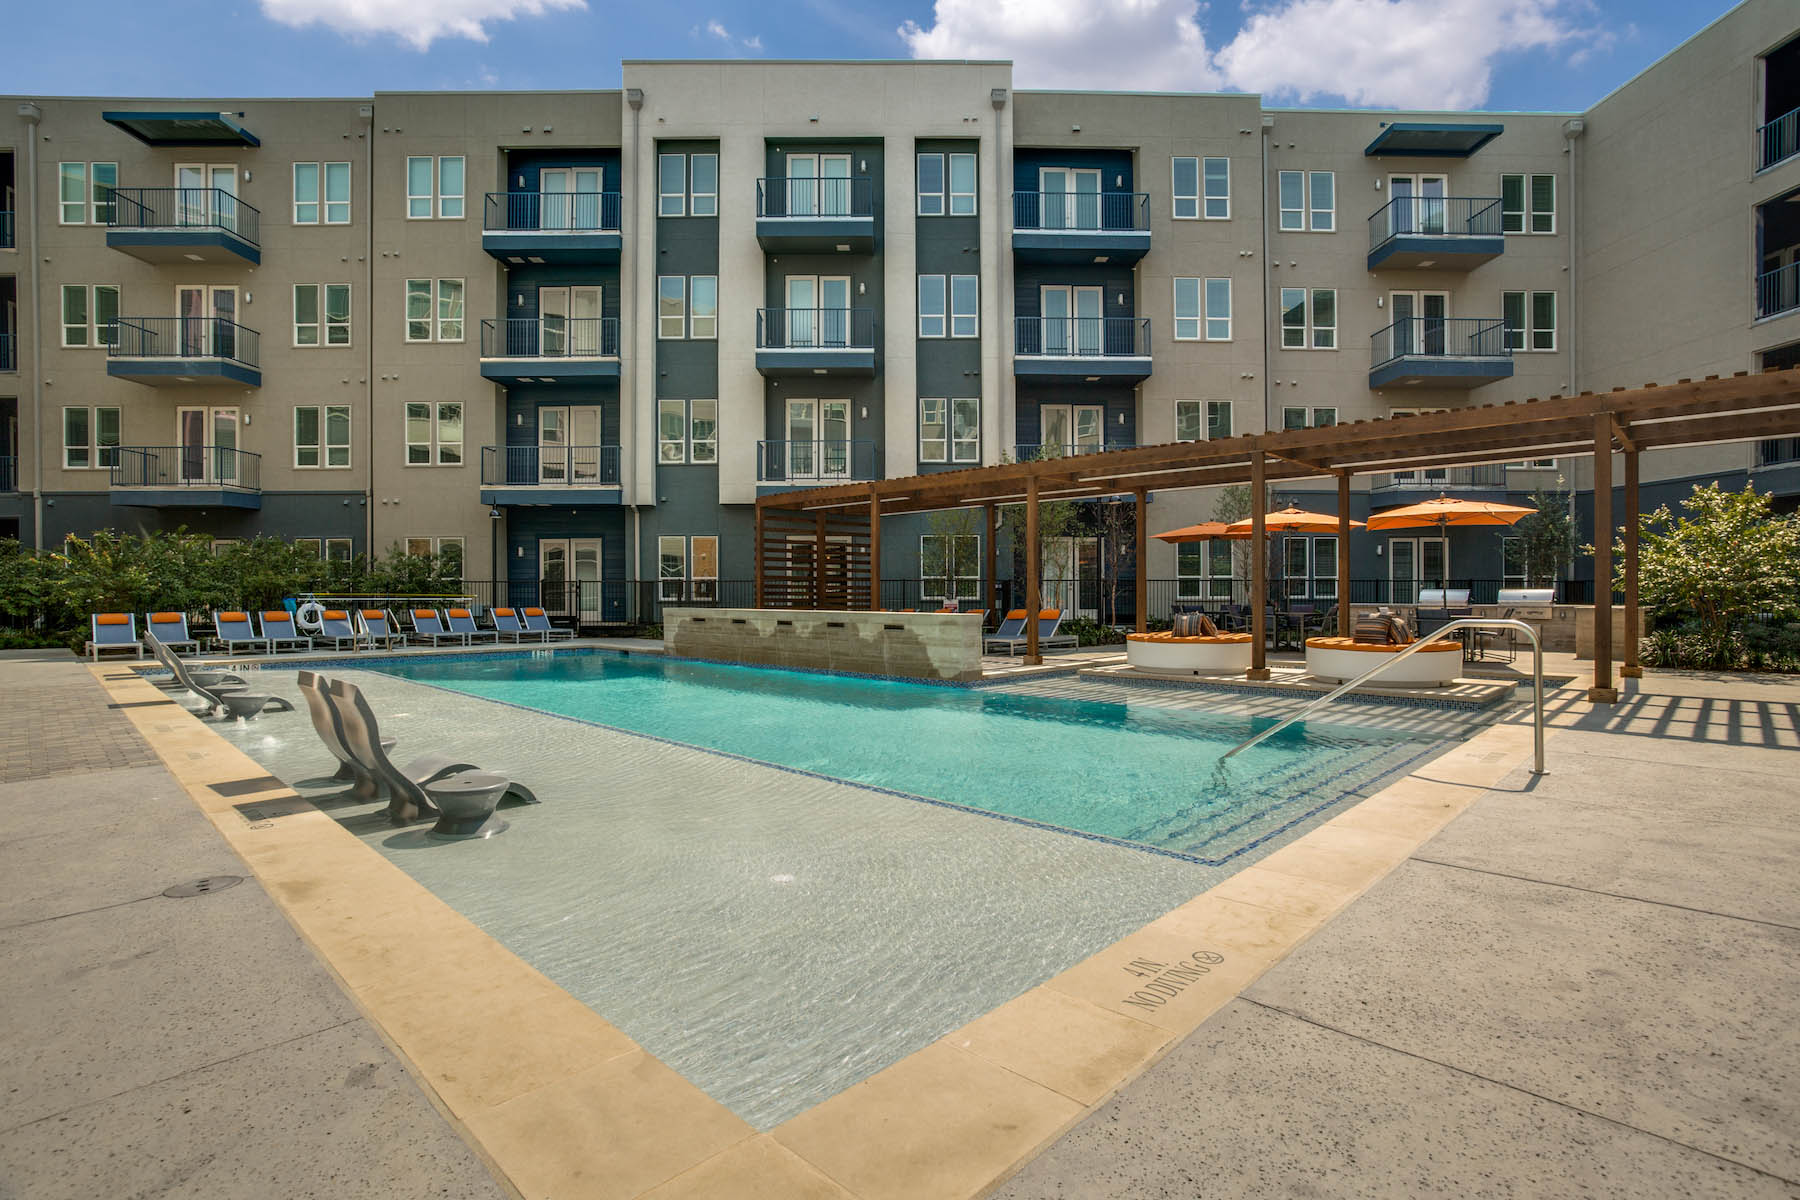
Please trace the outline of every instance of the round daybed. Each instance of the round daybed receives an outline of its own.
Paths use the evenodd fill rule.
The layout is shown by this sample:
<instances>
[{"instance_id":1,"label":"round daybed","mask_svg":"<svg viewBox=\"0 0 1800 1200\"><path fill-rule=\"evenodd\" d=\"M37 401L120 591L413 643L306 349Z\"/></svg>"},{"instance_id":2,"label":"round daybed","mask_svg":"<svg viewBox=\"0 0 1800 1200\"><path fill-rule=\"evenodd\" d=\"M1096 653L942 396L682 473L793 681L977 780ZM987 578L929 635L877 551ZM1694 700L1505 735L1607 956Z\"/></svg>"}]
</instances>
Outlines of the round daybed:
<instances>
[{"instance_id":1,"label":"round daybed","mask_svg":"<svg viewBox=\"0 0 1800 1200\"><path fill-rule=\"evenodd\" d=\"M1406 646L1362 643L1343 637L1312 637L1305 641L1305 661L1308 674L1326 681L1345 682L1362 674L1375 666L1378 660L1372 655L1400 653ZM1453 640L1429 644L1397 665L1368 682L1369 687L1449 686L1456 678L1461 665L1462 645Z\"/></svg>"},{"instance_id":2,"label":"round daybed","mask_svg":"<svg viewBox=\"0 0 1800 1200\"><path fill-rule=\"evenodd\" d=\"M1126 646L1128 664L1133 668L1161 673L1194 674L1240 673L1250 668L1252 636L1247 633L1226 633L1213 636L1175 636L1168 632L1128 634Z\"/></svg>"}]
</instances>

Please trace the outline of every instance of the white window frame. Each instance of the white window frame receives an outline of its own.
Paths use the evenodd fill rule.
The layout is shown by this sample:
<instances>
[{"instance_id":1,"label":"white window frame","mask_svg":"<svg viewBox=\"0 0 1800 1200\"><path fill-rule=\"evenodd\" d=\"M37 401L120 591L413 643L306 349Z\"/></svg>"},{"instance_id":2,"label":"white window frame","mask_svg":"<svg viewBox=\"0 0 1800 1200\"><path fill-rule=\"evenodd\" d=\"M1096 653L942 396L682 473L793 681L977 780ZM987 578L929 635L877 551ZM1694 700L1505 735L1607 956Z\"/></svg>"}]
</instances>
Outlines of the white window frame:
<instances>
[{"instance_id":1,"label":"white window frame","mask_svg":"<svg viewBox=\"0 0 1800 1200\"><path fill-rule=\"evenodd\" d=\"M1306 193L1306 172L1298 169L1284 169L1278 171L1277 190L1278 218L1278 230L1282 232L1300 232L1306 229L1307 198ZM1296 202L1291 204L1286 188L1290 182L1297 188L1297 193L1292 199Z\"/></svg>"},{"instance_id":2,"label":"white window frame","mask_svg":"<svg viewBox=\"0 0 1800 1200\"><path fill-rule=\"evenodd\" d=\"M466 301L467 293L465 279L436 279L436 302L434 308L433 330L436 341L443 343L460 343L466 340ZM450 302L452 290L461 307L457 316L446 316L446 306ZM452 337L446 329L453 323L457 329ZM454 285L453 289L446 285Z\"/></svg>"},{"instance_id":3,"label":"white window frame","mask_svg":"<svg viewBox=\"0 0 1800 1200\"><path fill-rule=\"evenodd\" d=\"M978 154L974 152L949 152L946 156L946 173L947 211L950 216L978 216L979 169ZM956 190L957 165L959 160L968 160L970 171L970 190L965 192ZM966 200L966 208L961 206Z\"/></svg>"},{"instance_id":4,"label":"white window frame","mask_svg":"<svg viewBox=\"0 0 1800 1200\"><path fill-rule=\"evenodd\" d=\"M440 342L450 344L466 341L466 279L409 278L403 282L403 320L405 324L404 341L411 343ZM462 315L454 317L445 315L446 306L453 294L463 303ZM412 302L416 297L426 300L426 314L422 317L412 316ZM427 334L422 337L414 336L414 324L424 324ZM445 329L454 323L457 336L448 336ZM415 288L414 284L424 284L423 288Z\"/></svg>"},{"instance_id":5,"label":"white window frame","mask_svg":"<svg viewBox=\"0 0 1800 1200\"><path fill-rule=\"evenodd\" d=\"M945 603L955 599L959 603L980 600L983 572L981 534L920 534L919 571L921 601L936 600ZM945 569L942 574L928 575L925 569L930 551L927 546L935 540L945 543L939 552ZM966 573L972 566L973 574Z\"/></svg>"},{"instance_id":6,"label":"white window frame","mask_svg":"<svg viewBox=\"0 0 1800 1200\"><path fill-rule=\"evenodd\" d=\"M687 336L687 277L683 275L658 276L657 285L657 336L659 340L681 340ZM664 302L674 298L677 310L672 314L664 311Z\"/></svg>"},{"instance_id":7,"label":"white window frame","mask_svg":"<svg viewBox=\"0 0 1800 1200\"><path fill-rule=\"evenodd\" d=\"M1203 415L1204 419L1203 434L1204 440L1228 440L1236 435L1235 424L1234 401L1217 399L1204 401ZM1226 429L1222 435L1215 435L1213 431L1214 415L1219 412L1224 413Z\"/></svg>"},{"instance_id":8,"label":"white window frame","mask_svg":"<svg viewBox=\"0 0 1800 1200\"><path fill-rule=\"evenodd\" d=\"M1173 282L1173 336L1175 341L1202 341L1203 324L1203 283L1199 277L1174 277ZM1189 292L1188 296L1184 297L1184 291Z\"/></svg>"},{"instance_id":9,"label":"white window frame","mask_svg":"<svg viewBox=\"0 0 1800 1200\"><path fill-rule=\"evenodd\" d=\"M685 535L659 535L658 540L658 600L664 602L677 602L682 601L688 574L689 553L688 540ZM672 574L669 568L672 561L676 568Z\"/></svg>"},{"instance_id":10,"label":"white window frame","mask_svg":"<svg viewBox=\"0 0 1800 1200\"><path fill-rule=\"evenodd\" d=\"M1502 233L1508 235L1537 236L1555 235L1557 227L1557 178L1556 173L1505 173L1501 175ZM1550 206L1548 211L1535 208L1535 182L1546 178L1550 184ZM1520 206L1516 209L1506 208L1506 191L1509 180L1518 180ZM1537 228L1539 217L1545 218L1547 228ZM1518 227L1513 228L1510 223L1515 221Z\"/></svg>"},{"instance_id":11,"label":"white window frame","mask_svg":"<svg viewBox=\"0 0 1800 1200\"><path fill-rule=\"evenodd\" d=\"M1315 350L1336 351L1342 342L1337 336L1341 319L1337 299L1337 289L1305 286L1281 287L1278 294L1278 324L1280 349L1289 350ZM1325 294L1331 295L1332 325L1322 325L1317 322L1318 297ZM1301 297L1300 305L1301 323L1291 325L1287 319L1290 306L1288 296L1292 293L1299 293ZM1298 333L1298 344L1289 344L1289 333ZM1320 335L1324 335L1323 345Z\"/></svg>"},{"instance_id":12,"label":"white window frame","mask_svg":"<svg viewBox=\"0 0 1800 1200\"><path fill-rule=\"evenodd\" d=\"M1233 321L1232 306L1232 283L1229 278L1209 277L1204 279L1202 285L1204 340L1211 342L1228 342L1232 340ZM1223 316L1216 313L1214 308L1215 294L1214 284L1223 284ZM1222 332L1217 331L1216 327L1219 322L1223 323Z\"/></svg>"},{"instance_id":13,"label":"white window frame","mask_svg":"<svg viewBox=\"0 0 1800 1200\"><path fill-rule=\"evenodd\" d=\"M432 155L420 156L406 156L404 168L404 181L406 192L408 220L431 220L435 211L436 160ZM427 178L424 192L414 189L414 163L425 163Z\"/></svg>"},{"instance_id":14,"label":"white window frame","mask_svg":"<svg viewBox=\"0 0 1800 1200\"><path fill-rule=\"evenodd\" d=\"M688 337L695 340L716 340L718 321L718 279L716 275L694 275L688 277ZM710 298L708 305L710 311L702 312L701 298L703 289Z\"/></svg>"},{"instance_id":15,"label":"white window frame","mask_svg":"<svg viewBox=\"0 0 1800 1200\"><path fill-rule=\"evenodd\" d=\"M918 279L918 337L937 339L947 337L949 328L949 291L948 276L941 274L919 274ZM936 312L928 312L926 301L928 285L935 289ZM927 320L936 322L935 328L928 328Z\"/></svg>"},{"instance_id":16,"label":"white window frame","mask_svg":"<svg viewBox=\"0 0 1800 1200\"><path fill-rule=\"evenodd\" d=\"M1196 442L1204 440L1206 431L1204 402L1197 400L1178 399L1174 403L1174 436L1172 440L1176 442ZM1184 436L1184 424L1188 425L1188 430L1193 436ZM1185 414L1189 418L1186 423L1183 419Z\"/></svg>"},{"instance_id":17,"label":"white window frame","mask_svg":"<svg viewBox=\"0 0 1800 1200\"><path fill-rule=\"evenodd\" d=\"M718 162L719 156L715 151L688 154L688 171L689 189L687 197L688 215L699 217L716 217L718 213L718 189L719 185ZM703 192L697 185L697 165L704 160L710 160L712 167L712 190Z\"/></svg>"},{"instance_id":18,"label":"white window frame","mask_svg":"<svg viewBox=\"0 0 1800 1200\"><path fill-rule=\"evenodd\" d=\"M466 216L467 165L465 155L444 155L437 158L434 179L437 194L436 217L442 220L460 220ZM445 187L445 166L452 162L458 164L457 169L461 177L454 193Z\"/></svg>"},{"instance_id":19,"label":"white window frame","mask_svg":"<svg viewBox=\"0 0 1800 1200\"><path fill-rule=\"evenodd\" d=\"M293 188L292 223L296 225L345 225L351 223L352 194L352 169L350 161L296 162L292 164L292 182ZM315 188L314 199L304 202L300 196L300 173L305 166L312 168ZM333 168L341 168L344 185L344 199L340 202L331 200ZM300 211L303 204L312 206L314 212L310 219L303 217ZM341 206L342 215L334 218L333 209Z\"/></svg>"},{"instance_id":20,"label":"white window frame","mask_svg":"<svg viewBox=\"0 0 1800 1200\"><path fill-rule=\"evenodd\" d=\"M1310 171L1306 172L1307 227L1309 232L1336 232L1336 191L1334 171ZM1330 180L1331 204L1321 208L1317 202L1317 182L1321 176ZM1321 213L1327 218L1322 226L1320 219Z\"/></svg>"},{"instance_id":21,"label":"white window frame","mask_svg":"<svg viewBox=\"0 0 1800 1200\"><path fill-rule=\"evenodd\" d=\"M719 404L716 399L706 398L688 400L688 461L695 464L715 464L718 460L718 430ZM710 420L711 428L709 436L701 436L700 421Z\"/></svg>"},{"instance_id":22,"label":"white window frame","mask_svg":"<svg viewBox=\"0 0 1800 1200\"><path fill-rule=\"evenodd\" d=\"M978 275L949 275L949 336L954 339L973 339L979 337L979 316L980 294ZM967 308L959 307L959 289L967 289L961 299L967 303Z\"/></svg>"},{"instance_id":23,"label":"white window frame","mask_svg":"<svg viewBox=\"0 0 1800 1200\"><path fill-rule=\"evenodd\" d=\"M1196 156L1172 156L1171 164L1172 220L1199 220L1201 213L1202 169L1200 159ZM1193 163L1193 190L1185 193L1177 171L1180 163Z\"/></svg>"},{"instance_id":24,"label":"white window frame","mask_svg":"<svg viewBox=\"0 0 1800 1200\"><path fill-rule=\"evenodd\" d=\"M688 440L690 427L686 400L665 398L657 400L658 465L681 465L688 462ZM674 437L669 437L670 423L665 419L673 415L673 428L677 431Z\"/></svg>"},{"instance_id":25,"label":"white window frame","mask_svg":"<svg viewBox=\"0 0 1800 1200\"><path fill-rule=\"evenodd\" d=\"M1211 156L1202 158L1200 183L1202 196L1202 211L1206 220L1230 220L1230 157ZM1209 188L1209 166L1214 163L1223 164L1224 172L1223 176L1224 186L1222 195L1213 195ZM1218 204L1218 210L1214 211L1215 200Z\"/></svg>"},{"instance_id":26,"label":"white window frame","mask_svg":"<svg viewBox=\"0 0 1800 1200\"><path fill-rule=\"evenodd\" d=\"M658 203L657 216L662 217L682 217L687 215L687 155L683 152L659 152L657 161ZM673 192L666 190L667 178L666 173L670 160L680 160L679 174L682 181L680 190Z\"/></svg>"},{"instance_id":27,"label":"white window frame","mask_svg":"<svg viewBox=\"0 0 1800 1200\"><path fill-rule=\"evenodd\" d=\"M1554 291L1529 291L1509 290L1502 293L1502 317L1505 324L1503 331L1507 348L1515 353L1554 353L1558 346L1558 294ZM1523 319L1517 327L1506 321L1508 303L1512 297L1517 297ZM1548 328L1538 324L1538 300L1548 297L1550 304L1551 312ZM1547 344L1539 344L1541 338L1547 340Z\"/></svg>"},{"instance_id":28,"label":"white window frame","mask_svg":"<svg viewBox=\"0 0 1800 1200\"><path fill-rule=\"evenodd\" d=\"M297 283L292 286L293 346L297 348L348 348L352 345L351 302L351 286L348 282L338 283ZM303 323L300 319L300 294L303 289L312 289L314 296L314 321ZM330 298L333 289L341 289L345 302L344 313L341 321L331 319ZM310 326L315 339L311 342L302 340L301 330ZM332 335L340 329L342 340L332 340Z\"/></svg>"},{"instance_id":29,"label":"white window frame","mask_svg":"<svg viewBox=\"0 0 1800 1200\"><path fill-rule=\"evenodd\" d=\"M460 401L410 401L405 403L402 410L403 432L403 465L410 467L457 467L466 464L466 457L463 453L467 435L467 407ZM462 426L462 437L453 442L442 438L444 410L452 408L461 410L456 417ZM429 432L428 441L416 441L412 439L411 423L414 419L413 409L426 409ZM424 460L413 461L413 449L421 446L425 452ZM446 458L446 450L452 447L455 458Z\"/></svg>"},{"instance_id":30,"label":"white window frame","mask_svg":"<svg viewBox=\"0 0 1800 1200\"><path fill-rule=\"evenodd\" d=\"M918 415L919 463L945 464L949 459L949 402L947 398L937 397L921 397L919 401ZM936 428L936 434L927 433L930 428Z\"/></svg>"},{"instance_id":31,"label":"white window frame","mask_svg":"<svg viewBox=\"0 0 1800 1200\"><path fill-rule=\"evenodd\" d=\"M59 322L61 330L61 348L82 349L107 349L116 338L116 323L119 313L121 290L118 284L63 284L59 292ZM70 291L82 296L84 322L78 324L67 322L67 304ZM112 297L113 321L100 321L100 294L109 291ZM70 341L70 331L80 328L82 341Z\"/></svg>"},{"instance_id":32,"label":"white window frame","mask_svg":"<svg viewBox=\"0 0 1800 1200\"><path fill-rule=\"evenodd\" d=\"M1307 314L1310 348L1316 350L1336 350L1339 346L1338 330L1340 321L1336 288L1308 288ZM1331 325L1320 324L1318 320L1318 300L1321 295L1330 295ZM1328 335L1328 342L1321 345L1320 334Z\"/></svg>"},{"instance_id":33,"label":"white window frame","mask_svg":"<svg viewBox=\"0 0 1800 1200\"><path fill-rule=\"evenodd\" d=\"M921 217L937 217L947 215L949 207L948 194L949 182L948 153L937 151L915 153L915 215ZM926 160L936 160L941 187L934 189L927 188L924 177Z\"/></svg>"},{"instance_id":34,"label":"white window frame","mask_svg":"<svg viewBox=\"0 0 1800 1200\"><path fill-rule=\"evenodd\" d=\"M949 424L950 460L955 463L980 463L980 397L952 397L949 401Z\"/></svg>"},{"instance_id":35,"label":"white window frame","mask_svg":"<svg viewBox=\"0 0 1800 1200\"><path fill-rule=\"evenodd\" d=\"M59 225L107 225L116 205L112 193L118 186L118 163L114 161L78 162L59 162L57 176ZM65 198L66 168L80 167L79 184L80 197L75 199ZM67 219L72 205L79 214L75 220ZM104 183L100 177L104 168L111 181Z\"/></svg>"},{"instance_id":36,"label":"white window frame","mask_svg":"<svg viewBox=\"0 0 1800 1200\"><path fill-rule=\"evenodd\" d=\"M467 160L465 155L415 155L405 157L404 182L406 191L408 220L460 220L466 218ZM424 191L414 190L413 163L426 163L429 177ZM456 162L462 177L457 190L452 192L445 187L446 165ZM321 206L326 205L327 185L327 171L320 169Z\"/></svg>"},{"instance_id":37,"label":"white window frame","mask_svg":"<svg viewBox=\"0 0 1800 1200\"><path fill-rule=\"evenodd\" d=\"M1335 172L1298 169L1279 170L1277 187L1278 229L1282 232L1336 232ZM1322 178L1329 180L1330 205L1323 207L1317 205L1317 182ZM1284 194L1284 187L1290 179L1298 184L1297 206L1289 205L1289 197Z\"/></svg>"},{"instance_id":38,"label":"white window frame","mask_svg":"<svg viewBox=\"0 0 1800 1200\"><path fill-rule=\"evenodd\" d=\"M298 470L335 470L348 469L352 466L351 437L351 405L298 405L294 407L292 420L294 453L293 467ZM318 441L309 443L302 441L300 425L302 412L313 412ZM332 441L331 422L334 412L342 415L344 436L342 442ZM302 450L308 447L312 450L316 461L309 463L302 461ZM333 461L333 451L340 451L342 461Z\"/></svg>"},{"instance_id":39,"label":"white window frame","mask_svg":"<svg viewBox=\"0 0 1800 1200\"><path fill-rule=\"evenodd\" d=\"M91 406L83 405L63 406L61 423L62 463L65 470L109 470L119 462L118 448L122 443L122 408L112 405ZM86 438L83 444L77 445L69 441L69 415L72 411L84 413L86 425ZM100 415L103 411L113 413L114 441L102 441L100 430ZM72 461L73 456L79 450L84 461Z\"/></svg>"}]
</instances>

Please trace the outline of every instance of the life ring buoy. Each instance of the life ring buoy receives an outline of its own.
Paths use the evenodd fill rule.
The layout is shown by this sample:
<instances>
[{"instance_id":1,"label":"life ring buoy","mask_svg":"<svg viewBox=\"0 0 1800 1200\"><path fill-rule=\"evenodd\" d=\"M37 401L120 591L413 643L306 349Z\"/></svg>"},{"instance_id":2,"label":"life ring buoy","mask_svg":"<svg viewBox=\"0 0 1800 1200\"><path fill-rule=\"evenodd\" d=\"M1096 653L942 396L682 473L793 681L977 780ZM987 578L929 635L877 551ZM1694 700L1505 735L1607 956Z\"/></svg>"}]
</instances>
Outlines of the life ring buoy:
<instances>
[{"instance_id":1,"label":"life ring buoy","mask_svg":"<svg viewBox=\"0 0 1800 1200\"><path fill-rule=\"evenodd\" d=\"M299 606L295 614L296 625L303 632L314 635L322 630L324 607L316 601L307 601Z\"/></svg>"}]
</instances>

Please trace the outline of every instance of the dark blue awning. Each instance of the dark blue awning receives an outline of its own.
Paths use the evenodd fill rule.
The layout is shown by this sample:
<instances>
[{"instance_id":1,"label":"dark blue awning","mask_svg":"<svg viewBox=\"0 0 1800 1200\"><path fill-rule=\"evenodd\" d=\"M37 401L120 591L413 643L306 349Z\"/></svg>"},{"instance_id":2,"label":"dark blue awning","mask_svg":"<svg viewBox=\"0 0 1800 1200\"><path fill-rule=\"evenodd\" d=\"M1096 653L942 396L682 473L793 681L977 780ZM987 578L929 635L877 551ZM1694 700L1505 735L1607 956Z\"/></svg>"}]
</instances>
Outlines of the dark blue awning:
<instances>
[{"instance_id":1,"label":"dark blue awning","mask_svg":"<svg viewBox=\"0 0 1800 1200\"><path fill-rule=\"evenodd\" d=\"M102 114L104 120L152 147L260 146L260 140L226 113L201 111L179 112L145 112L107 111Z\"/></svg>"},{"instance_id":2,"label":"dark blue awning","mask_svg":"<svg viewBox=\"0 0 1800 1200\"><path fill-rule=\"evenodd\" d=\"M1396 156L1458 158L1469 157L1503 132L1503 125L1432 122L1403 122L1389 124L1365 149L1365 156Z\"/></svg>"}]
</instances>

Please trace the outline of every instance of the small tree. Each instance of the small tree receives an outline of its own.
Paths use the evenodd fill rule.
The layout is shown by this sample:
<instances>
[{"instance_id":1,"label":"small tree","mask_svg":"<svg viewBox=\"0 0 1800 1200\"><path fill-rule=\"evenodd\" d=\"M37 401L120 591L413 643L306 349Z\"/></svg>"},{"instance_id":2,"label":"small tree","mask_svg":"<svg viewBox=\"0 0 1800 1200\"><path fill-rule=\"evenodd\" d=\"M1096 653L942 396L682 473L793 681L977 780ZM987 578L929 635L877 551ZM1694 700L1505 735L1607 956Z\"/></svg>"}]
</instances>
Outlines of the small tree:
<instances>
[{"instance_id":1,"label":"small tree","mask_svg":"<svg viewBox=\"0 0 1800 1200\"><path fill-rule=\"evenodd\" d=\"M1512 525L1512 540L1506 543L1506 569L1509 574L1524 575L1528 586L1543 587L1554 585L1565 567L1571 562L1577 552L1577 541L1571 517L1568 492L1559 488L1555 490L1537 489L1531 501L1537 511Z\"/></svg>"},{"instance_id":2,"label":"small tree","mask_svg":"<svg viewBox=\"0 0 1800 1200\"><path fill-rule=\"evenodd\" d=\"M1100 501L1096 510L1096 526L1098 535L1102 580L1103 620L1109 624L1118 624L1118 598L1123 568L1134 545L1136 530L1135 500L1108 499ZM1142 547L1136 547L1138 571L1146 570Z\"/></svg>"},{"instance_id":3,"label":"small tree","mask_svg":"<svg viewBox=\"0 0 1800 1200\"><path fill-rule=\"evenodd\" d=\"M961 601L978 599L981 594L980 583L984 570L980 543L981 523L976 511L968 508L933 511L927 516L925 537L921 543L920 564L921 601L936 584L936 594ZM975 595L963 595L958 589L958 580L971 577L978 581Z\"/></svg>"},{"instance_id":4,"label":"small tree","mask_svg":"<svg viewBox=\"0 0 1800 1200\"><path fill-rule=\"evenodd\" d=\"M1214 498L1211 520L1228 524L1252 516L1252 487L1248 484L1223 487ZM1233 543L1232 550L1233 573L1236 578L1247 580L1251 573L1252 546L1249 540ZM1264 513L1272 512L1283 506L1273 487L1265 486Z\"/></svg>"}]
</instances>

